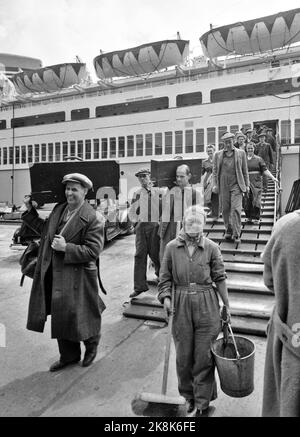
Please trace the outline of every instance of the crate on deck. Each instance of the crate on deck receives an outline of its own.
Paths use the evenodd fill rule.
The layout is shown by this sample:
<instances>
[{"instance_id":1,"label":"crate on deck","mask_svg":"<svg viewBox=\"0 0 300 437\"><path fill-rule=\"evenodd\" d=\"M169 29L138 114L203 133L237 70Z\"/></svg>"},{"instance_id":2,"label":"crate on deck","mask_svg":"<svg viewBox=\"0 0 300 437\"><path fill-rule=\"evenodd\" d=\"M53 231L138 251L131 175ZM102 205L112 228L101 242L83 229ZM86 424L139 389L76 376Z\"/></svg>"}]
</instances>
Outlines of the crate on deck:
<instances>
[{"instance_id":1,"label":"crate on deck","mask_svg":"<svg viewBox=\"0 0 300 437\"><path fill-rule=\"evenodd\" d=\"M97 190L102 187L113 187L116 197L119 195L119 183L120 171L118 162L112 161L85 162L77 161L70 161L50 163L35 163L30 168L30 174L32 194L32 198L41 206L46 203L60 203L65 201L65 186L61 183L64 176L71 173L81 173L87 176L93 183L93 190L89 190L86 199L96 199Z\"/></svg>"},{"instance_id":2,"label":"crate on deck","mask_svg":"<svg viewBox=\"0 0 300 437\"><path fill-rule=\"evenodd\" d=\"M188 165L191 171L192 176L189 182L193 185L199 184L201 180L202 163L202 159L196 158L198 159L183 159L161 160L151 160L151 178L153 181L155 186L162 187L167 187L170 189L176 185L176 169L180 166L184 164Z\"/></svg>"}]
</instances>

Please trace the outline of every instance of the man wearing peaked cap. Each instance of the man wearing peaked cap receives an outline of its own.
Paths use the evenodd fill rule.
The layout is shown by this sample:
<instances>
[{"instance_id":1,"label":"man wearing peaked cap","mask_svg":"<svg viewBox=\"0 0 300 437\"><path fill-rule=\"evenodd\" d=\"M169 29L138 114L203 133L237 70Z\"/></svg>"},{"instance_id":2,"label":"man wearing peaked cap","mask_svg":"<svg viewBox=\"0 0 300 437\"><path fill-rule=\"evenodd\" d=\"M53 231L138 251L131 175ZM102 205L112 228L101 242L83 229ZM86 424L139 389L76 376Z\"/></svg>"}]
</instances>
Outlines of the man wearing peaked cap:
<instances>
[{"instance_id":1,"label":"man wearing peaked cap","mask_svg":"<svg viewBox=\"0 0 300 437\"><path fill-rule=\"evenodd\" d=\"M88 190L93 188L93 184L91 180L86 176L82 174L78 173L73 173L71 174L65 175L63 178L62 183L65 184L68 182L71 182L80 183L83 187L88 189Z\"/></svg>"},{"instance_id":2,"label":"man wearing peaked cap","mask_svg":"<svg viewBox=\"0 0 300 437\"><path fill-rule=\"evenodd\" d=\"M236 132L235 136L237 141L236 140L235 147L237 147L237 148L245 151L245 139L246 139L245 135L241 132Z\"/></svg>"},{"instance_id":3,"label":"man wearing peaked cap","mask_svg":"<svg viewBox=\"0 0 300 437\"><path fill-rule=\"evenodd\" d=\"M159 277L160 262L159 258L160 240L158 233L159 221L159 189L152 186L151 175L150 171L146 168L142 168L134 174L138 179L141 186L134 194L128 214L130 219L135 225L135 231L136 237L135 244L136 248L134 262L134 290L129 297L132 298L136 297L149 289L147 281L147 260L148 254L154 265L156 277Z\"/></svg>"},{"instance_id":4,"label":"man wearing peaked cap","mask_svg":"<svg viewBox=\"0 0 300 437\"><path fill-rule=\"evenodd\" d=\"M259 142L256 146L255 150L255 154L263 159L267 166L267 170L271 170L273 165L274 160L272 148L270 144L266 142L266 138L267 136L265 131L263 131L258 135L259 141ZM268 179L266 176L263 176L263 191L265 192L267 191Z\"/></svg>"},{"instance_id":5,"label":"man wearing peaked cap","mask_svg":"<svg viewBox=\"0 0 300 437\"><path fill-rule=\"evenodd\" d=\"M88 190L92 188L92 181L83 174L73 173L64 176L62 182L65 186L66 203L56 204L47 221L41 218L27 196L24 201L27 210L22 215L23 222L42 236L36 267L31 290L27 323L27 329L38 332L43 332L47 316L51 314L51 337L57 339L60 356L59 360L50 366L50 371L57 371L69 365L79 362L81 358L80 341L85 344L85 352L82 366L89 366L96 357L101 328L101 314L106 307L98 293L99 287L97 273L99 256L104 244L104 220L85 199Z\"/></svg>"},{"instance_id":6,"label":"man wearing peaked cap","mask_svg":"<svg viewBox=\"0 0 300 437\"><path fill-rule=\"evenodd\" d=\"M136 177L138 177L144 174L145 175L149 175L151 174L150 170L145 168L142 168L138 170L135 174Z\"/></svg>"}]
</instances>

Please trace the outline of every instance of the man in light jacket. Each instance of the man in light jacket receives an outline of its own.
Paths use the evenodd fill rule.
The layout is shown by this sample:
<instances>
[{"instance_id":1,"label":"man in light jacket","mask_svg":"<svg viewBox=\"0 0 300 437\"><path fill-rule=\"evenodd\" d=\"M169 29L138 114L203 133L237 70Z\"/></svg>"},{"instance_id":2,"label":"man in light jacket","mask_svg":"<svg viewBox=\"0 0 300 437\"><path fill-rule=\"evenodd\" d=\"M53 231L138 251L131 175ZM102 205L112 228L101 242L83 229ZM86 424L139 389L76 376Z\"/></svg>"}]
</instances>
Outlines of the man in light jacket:
<instances>
[{"instance_id":1,"label":"man in light jacket","mask_svg":"<svg viewBox=\"0 0 300 437\"><path fill-rule=\"evenodd\" d=\"M219 194L223 220L226 229L225 238L231 240L232 238L235 243L240 243L241 219L242 202L243 194L249 191L249 180L246 156L245 152L234 147L233 143L235 135L231 133L225 133L222 138L224 142L224 149L215 153L213 160L213 192Z\"/></svg>"}]
</instances>

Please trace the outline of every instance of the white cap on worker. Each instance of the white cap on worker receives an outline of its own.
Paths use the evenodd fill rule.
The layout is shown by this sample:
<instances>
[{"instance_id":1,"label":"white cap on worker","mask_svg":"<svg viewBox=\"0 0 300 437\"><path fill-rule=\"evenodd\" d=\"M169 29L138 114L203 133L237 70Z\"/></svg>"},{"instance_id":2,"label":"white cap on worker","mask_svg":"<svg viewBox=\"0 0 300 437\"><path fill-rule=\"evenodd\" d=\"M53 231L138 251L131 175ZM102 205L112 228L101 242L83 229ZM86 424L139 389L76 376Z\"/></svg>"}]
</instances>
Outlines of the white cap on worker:
<instances>
[{"instance_id":1,"label":"white cap on worker","mask_svg":"<svg viewBox=\"0 0 300 437\"><path fill-rule=\"evenodd\" d=\"M62 182L62 184L66 184L67 182L71 182L80 183L83 187L88 189L92 189L93 185L92 181L86 176L82 174L78 173L72 173L74 174L69 174L64 176Z\"/></svg>"},{"instance_id":2,"label":"white cap on worker","mask_svg":"<svg viewBox=\"0 0 300 437\"><path fill-rule=\"evenodd\" d=\"M232 133L227 132L222 136L222 140L224 140L224 141L228 139L235 138L235 135Z\"/></svg>"}]
</instances>

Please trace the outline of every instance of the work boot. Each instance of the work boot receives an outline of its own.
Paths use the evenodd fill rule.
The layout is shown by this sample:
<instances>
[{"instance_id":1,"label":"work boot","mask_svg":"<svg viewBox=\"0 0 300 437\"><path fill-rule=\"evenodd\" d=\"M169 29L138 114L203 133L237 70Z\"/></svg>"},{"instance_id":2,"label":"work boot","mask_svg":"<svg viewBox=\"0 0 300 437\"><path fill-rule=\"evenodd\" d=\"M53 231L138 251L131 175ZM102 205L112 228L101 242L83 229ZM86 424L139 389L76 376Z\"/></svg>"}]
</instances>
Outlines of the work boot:
<instances>
[{"instance_id":1,"label":"work boot","mask_svg":"<svg viewBox=\"0 0 300 437\"><path fill-rule=\"evenodd\" d=\"M83 367L87 367L92 364L97 354L97 345L93 346L90 346L86 349L84 357L82 364Z\"/></svg>"},{"instance_id":2,"label":"work boot","mask_svg":"<svg viewBox=\"0 0 300 437\"><path fill-rule=\"evenodd\" d=\"M196 413L197 408L196 408L195 404L194 399L187 399L186 402L186 416L189 417L194 417Z\"/></svg>"},{"instance_id":3,"label":"work boot","mask_svg":"<svg viewBox=\"0 0 300 437\"><path fill-rule=\"evenodd\" d=\"M78 363L80 360L80 356L79 358L68 362L64 362L59 360L52 364L49 369L51 373L62 369L70 365Z\"/></svg>"},{"instance_id":4,"label":"work boot","mask_svg":"<svg viewBox=\"0 0 300 437\"><path fill-rule=\"evenodd\" d=\"M234 243L238 244L241 243L241 240L239 236L233 236L233 239Z\"/></svg>"},{"instance_id":5,"label":"work boot","mask_svg":"<svg viewBox=\"0 0 300 437\"><path fill-rule=\"evenodd\" d=\"M224 236L225 239L228 240L232 240L232 234L229 232L227 230Z\"/></svg>"}]
</instances>

